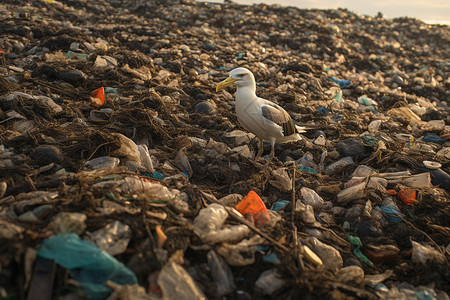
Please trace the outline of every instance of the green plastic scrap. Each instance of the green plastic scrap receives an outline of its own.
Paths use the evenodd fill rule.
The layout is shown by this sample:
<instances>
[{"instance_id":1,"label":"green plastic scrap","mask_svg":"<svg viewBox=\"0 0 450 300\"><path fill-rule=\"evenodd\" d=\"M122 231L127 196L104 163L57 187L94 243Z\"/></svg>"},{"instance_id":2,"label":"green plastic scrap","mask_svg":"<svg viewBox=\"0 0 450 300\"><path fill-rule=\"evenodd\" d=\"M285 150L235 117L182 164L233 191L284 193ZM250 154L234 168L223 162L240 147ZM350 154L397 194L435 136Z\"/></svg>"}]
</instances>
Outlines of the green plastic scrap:
<instances>
[{"instance_id":1,"label":"green plastic scrap","mask_svg":"<svg viewBox=\"0 0 450 300\"><path fill-rule=\"evenodd\" d=\"M363 137L363 138L367 144L368 146L373 147L377 145L378 145L378 139L374 137L368 136L367 136Z\"/></svg>"},{"instance_id":2,"label":"green plastic scrap","mask_svg":"<svg viewBox=\"0 0 450 300\"><path fill-rule=\"evenodd\" d=\"M349 234L348 239L349 241L354 248L353 252L355 255L356 256L366 263L372 266L375 265L361 252L360 248L362 245L362 243L359 237L350 235Z\"/></svg>"}]
</instances>

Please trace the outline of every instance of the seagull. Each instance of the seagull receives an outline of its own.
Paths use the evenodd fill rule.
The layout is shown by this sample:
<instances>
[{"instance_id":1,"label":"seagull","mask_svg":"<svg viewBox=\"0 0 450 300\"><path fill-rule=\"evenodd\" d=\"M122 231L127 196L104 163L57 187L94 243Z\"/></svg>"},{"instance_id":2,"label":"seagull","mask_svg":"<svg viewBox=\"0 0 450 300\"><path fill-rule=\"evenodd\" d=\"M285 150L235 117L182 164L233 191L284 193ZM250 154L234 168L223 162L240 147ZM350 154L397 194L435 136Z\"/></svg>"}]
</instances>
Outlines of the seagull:
<instances>
[{"instance_id":1,"label":"seagull","mask_svg":"<svg viewBox=\"0 0 450 300\"><path fill-rule=\"evenodd\" d=\"M237 86L235 99L236 105L235 104L237 118L242 127L256 136L259 140L259 149L258 153L254 158L256 162L260 158L263 151L263 140L271 142L271 151L266 166L267 166L274 156L274 146L276 142L283 143L301 140L301 136L298 134L298 130L289 114L280 106L268 100L261 98L256 95L256 85L254 76L251 71L245 68L240 67L230 71L228 78L218 84L216 88L216 92L234 84Z\"/></svg>"}]
</instances>

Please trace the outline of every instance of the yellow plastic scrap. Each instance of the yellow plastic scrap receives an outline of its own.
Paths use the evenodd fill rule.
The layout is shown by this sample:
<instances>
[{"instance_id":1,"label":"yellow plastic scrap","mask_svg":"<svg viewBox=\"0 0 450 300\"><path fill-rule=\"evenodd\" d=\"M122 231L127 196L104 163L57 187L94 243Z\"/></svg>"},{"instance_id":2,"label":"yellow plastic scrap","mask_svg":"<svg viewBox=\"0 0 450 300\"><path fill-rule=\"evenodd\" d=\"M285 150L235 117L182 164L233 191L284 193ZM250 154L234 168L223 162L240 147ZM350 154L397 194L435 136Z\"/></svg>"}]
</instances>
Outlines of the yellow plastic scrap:
<instances>
[{"instance_id":1,"label":"yellow plastic scrap","mask_svg":"<svg viewBox=\"0 0 450 300\"><path fill-rule=\"evenodd\" d=\"M323 263L321 259L308 247L305 245L303 245L303 253L306 260L316 266L321 266Z\"/></svg>"}]
</instances>

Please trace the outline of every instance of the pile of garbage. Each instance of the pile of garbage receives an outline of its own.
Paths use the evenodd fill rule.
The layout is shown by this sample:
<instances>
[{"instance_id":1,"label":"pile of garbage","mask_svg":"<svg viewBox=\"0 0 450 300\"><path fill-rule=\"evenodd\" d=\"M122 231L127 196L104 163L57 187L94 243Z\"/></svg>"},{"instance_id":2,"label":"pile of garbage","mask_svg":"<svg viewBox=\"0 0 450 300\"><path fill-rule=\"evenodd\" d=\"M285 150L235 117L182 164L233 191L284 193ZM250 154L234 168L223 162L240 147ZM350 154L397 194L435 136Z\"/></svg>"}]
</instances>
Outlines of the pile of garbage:
<instances>
[{"instance_id":1,"label":"pile of garbage","mask_svg":"<svg viewBox=\"0 0 450 300\"><path fill-rule=\"evenodd\" d=\"M346 10L309 10L273 5L242 6L229 1L220 4L183 0L160 1L120 0L3 0L0 6L0 299L269 299L447 299L450 288L450 197L450 107L450 27L442 25L430 25L411 18L386 19L380 14L372 18ZM251 69L257 81L257 95L283 106L297 124L307 129L300 142L275 145L275 159L265 168L267 157L252 161L258 140L239 126L234 112L234 90L215 92L215 87L233 68L241 66ZM270 152L270 145L265 145L264 156Z\"/></svg>"}]
</instances>

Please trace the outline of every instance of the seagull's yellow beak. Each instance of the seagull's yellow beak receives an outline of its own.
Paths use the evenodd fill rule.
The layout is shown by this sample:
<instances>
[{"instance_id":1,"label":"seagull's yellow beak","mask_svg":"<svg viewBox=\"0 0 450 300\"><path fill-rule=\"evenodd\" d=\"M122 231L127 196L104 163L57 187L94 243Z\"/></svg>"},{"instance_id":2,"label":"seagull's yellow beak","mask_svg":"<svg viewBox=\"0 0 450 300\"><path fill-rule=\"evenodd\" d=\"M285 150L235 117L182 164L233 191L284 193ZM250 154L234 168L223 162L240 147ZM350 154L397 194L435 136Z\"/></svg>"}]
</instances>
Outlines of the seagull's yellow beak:
<instances>
[{"instance_id":1,"label":"seagull's yellow beak","mask_svg":"<svg viewBox=\"0 0 450 300\"><path fill-rule=\"evenodd\" d=\"M235 84L233 83L239 80L231 77L228 77L228 78L218 84L216 88L216 92L217 92L233 84Z\"/></svg>"}]
</instances>

